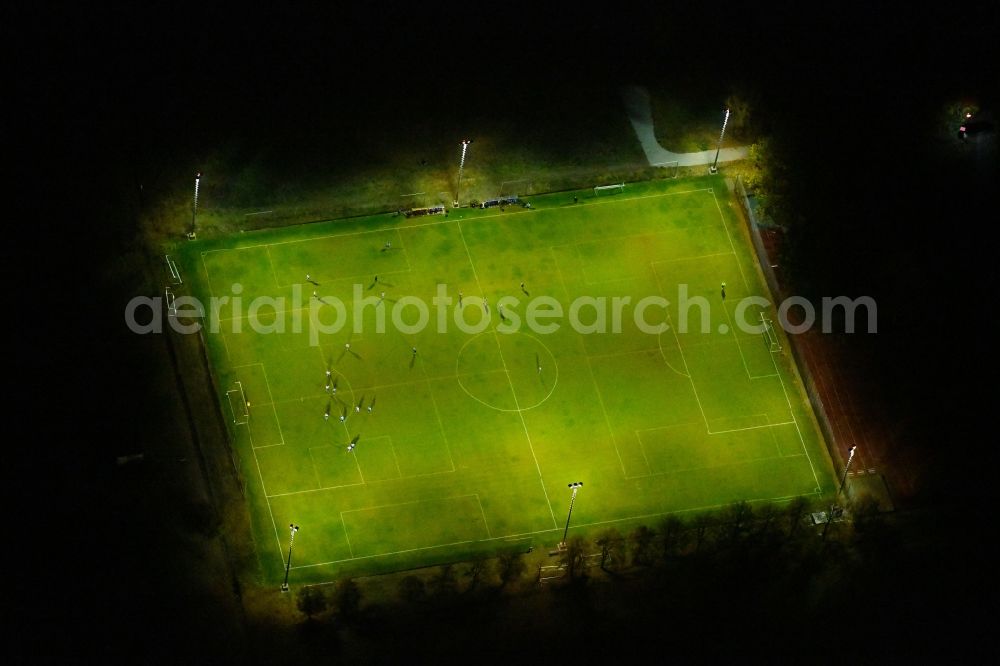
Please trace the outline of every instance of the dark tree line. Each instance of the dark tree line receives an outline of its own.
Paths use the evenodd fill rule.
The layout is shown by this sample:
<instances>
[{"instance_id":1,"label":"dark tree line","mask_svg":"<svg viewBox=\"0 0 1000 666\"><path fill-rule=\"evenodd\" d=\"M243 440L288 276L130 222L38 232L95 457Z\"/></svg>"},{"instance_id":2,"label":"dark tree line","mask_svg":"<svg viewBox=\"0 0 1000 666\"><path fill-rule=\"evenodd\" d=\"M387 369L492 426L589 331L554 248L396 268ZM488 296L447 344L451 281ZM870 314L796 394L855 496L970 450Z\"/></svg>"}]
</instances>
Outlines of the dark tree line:
<instances>
[{"instance_id":1,"label":"dark tree line","mask_svg":"<svg viewBox=\"0 0 1000 666\"><path fill-rule=\"evenodd\" d=\"M645 645L663 622L677 630L662 641L686 649L685 639L703 639L724 624L727 633L705 648L711 655L761 632L780 637L788 649L798 649L862 594L876 594L882 612L899 613L899 604L886 599L904 589L909 575L926 559L911 543L910 534L926 525L911 525L908 518L882 514L875 503L863 498L851 504L845 518L822 539L822 526L813 522L811 511L826 509L799 498L782 506L736 503L720 511L683 516L670 514L653 525L637 525L625 531L612 526L589 535L574 534L555 558L510 551L400 576L393 599L366 600L363 587L348 579L331 586L304 588L299 594L299 607L316 636L337 636L337 641L312 639L316 645L349 645L372 654L401 656L404 652L378 640L387 631L421 654L441 655L448 644L505 653L525 644L545 650L546 641L559 637L598 649L616 633ZM528 562L540 562L558 572L539 585L539 571ZM853 609L859 617L870 618L873 609Z\"/></svg>"}]
</instances>

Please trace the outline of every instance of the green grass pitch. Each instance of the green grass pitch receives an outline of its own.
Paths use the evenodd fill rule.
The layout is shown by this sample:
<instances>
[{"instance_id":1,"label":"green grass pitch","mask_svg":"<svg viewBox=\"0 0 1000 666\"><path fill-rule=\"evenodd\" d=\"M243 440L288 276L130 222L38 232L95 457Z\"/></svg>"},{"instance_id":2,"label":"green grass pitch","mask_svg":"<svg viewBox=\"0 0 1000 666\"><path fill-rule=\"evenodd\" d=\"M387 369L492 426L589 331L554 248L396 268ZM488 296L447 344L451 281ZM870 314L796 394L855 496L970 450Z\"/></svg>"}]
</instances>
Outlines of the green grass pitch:
<instances>
[{"instance_id":1,"label":"green grass pitch","mask_svg":"<svg viewBox=\"0 0 1000 666\"><path fill-rule=\"evenodd\" d=\"M239 296L241 312L230 302L219 306L220 331L206 335L223 414L231 420L229 391L239 380L250 404L248 423L230 426L246 485L258 554L268 581L283 576L291 522L297 525L291 580L311 581L425 565L530 544L548 548L560 542L569 502L568 482L585 482L575 502L571 533L657 522L663 515L717 507L740 500L765 501L828 493L835 487L830 461L789 355L771 351L764 336L735 329L735 305L745 296L768 294L721 177L627 185L620 195L534 196L532 209L452 210L448 216L413 218L385 215L187 243L181 255L193 281L194 296ZM673 325L660 335L639 331L632 317L634 303L651 294L676 302L679 284L711 303L709 331L678 332L672 315L648 309L648 323ZM621 317L623 331L585 334L572 330L566 311L576 297L604 297L629 298ZM455 300L461 290L470 325L487 297L493 320L485 331L472 335L458 330L447 307L447 333L439 332L432 300L440 283ZM565 308L557 331L546 334L527 329L522 281L531 298L550 295ZM346 326L334 334L309 330L312 293L345 303ZM402 332L392 323L391 310L405 296L417 296L431 306L429 326L418 332ZM247 304L261 296L287 299L278 309L266 303L256 312L261 323L285 332L257 332L247 324ZM498 332L497 301L507 295L522 301L506 311L523 319L517 332ZM355 283L365 298L387 300L366 310L359 334L352 318ZM325 325L335 321L335 307L318 307ZM386 313L385 332L375 331L378 307ZM336 394L326 390L326 369L336 381ZM406 324L415 322L416 308L402 309ZM593 321L594 309L584 307L579 319Z\"/></svg>"}]
</instances>

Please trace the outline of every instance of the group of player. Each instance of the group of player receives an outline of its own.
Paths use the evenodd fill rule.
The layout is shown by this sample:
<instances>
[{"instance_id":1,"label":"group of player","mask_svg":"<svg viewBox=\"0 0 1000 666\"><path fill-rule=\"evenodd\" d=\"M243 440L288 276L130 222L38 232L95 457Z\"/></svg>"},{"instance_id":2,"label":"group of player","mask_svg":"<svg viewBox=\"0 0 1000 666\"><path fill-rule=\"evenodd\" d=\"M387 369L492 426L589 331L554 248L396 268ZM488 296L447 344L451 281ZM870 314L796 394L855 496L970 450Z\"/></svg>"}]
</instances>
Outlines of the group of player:
<instances>
[{"instance_id":1,"label":"group of player","mask_svg":"<svg viewBox=\"0 0 1000 666\"><path fill-rule=\"evenodd\" d=\"M343 405L339 417L341 423L345 423L349 412L347 405L343 403L336 397L337 391L337 379L333 377L332 371L328 369L326 372L326 378L325 391L331 394L332 398L327 404L324 414L324 420L328 421L330 417L333 400L335 400ZM360 413L364 406L369 414L373 413L376 400L374 395L366 406L363 394L354 408L355 413ZM352 452L356 446L358 438L356 438L347 447L347 452ZM350 350L350 343L345 343L345 348Z\"/></svg>"},{"instance_id":2,"label":"group of player","mask_svg":"<svg viewBox=\"0 0 1000 666\"><path fill-rule=\"evenodd\" d=\"M324 421L329 421L333 400L343 405L339 417L341 423L345 423L348 415L348 407L337 398L337 379L333 377L332 370L326 369L326 376L325 391L331 395L332 399L328 401L324 415ZM364 405L365 396L362 396L354 407L355 413L360 413L362 407L366 407L368 414L373 413L375 402L375 396L373 396L367 406ZM356 436L346 447L348 452L353 452L360 437ZM307 273L305 279L316 287L320 284L311 278L311 274ZM345 342L345 351L350 353L351 343ZM387 241L383 249L385 251L391 249L391 243ZM385 297L385 292L381 291L380 303ZM313 298L319 298L317 293L314 289ZM375 276L373 284L378 282L379 277ZM412 351L416 356L416 347Z\"/></svg>"},{"instance_id":3,"label":"group of player","mask_svg":"<svg viewBox=\"0 0 1000 666\"><path fill-rule=\"evenodd\" d=\"M333 400L341 402L336 396L337 392L337 379L333 377L331 369L326 369L325 391L333 396L332 400L328 401L324 416L325 421L329 420ZM341 423L345 423L348 415L348 407L343 405L339 419ZM347 452L353 452L357 444L359 437L355 437L347 447ZM364 403L363 395L355 406L355 413L360 413ZM366 408L369 414L373 413L375 402L374 395ZM318 287L318 285L307 272L305 280ZM383 247L383 251L391 250L391 242L387 241ZM522 292L528 295L525 283L521 281L520 286ZM484 312L488 310L488 301L484 296L483 301ZM505 319L501 305L497 307L501 318ZM351 345L349 341L345 345L345 351L349 352ZM415 358L417 352L416 347L411 347L412 354ZM461 307L463 296L460 290L459 295L459 304ZM385 291L381 292L380 303L385 297ZM375 276L373 284L378 283L378 277ZM541 374L541 366L539 362L537 369ZM318 298L317 292L313 291L313 296Z\"/></svg>"}]
</instances>

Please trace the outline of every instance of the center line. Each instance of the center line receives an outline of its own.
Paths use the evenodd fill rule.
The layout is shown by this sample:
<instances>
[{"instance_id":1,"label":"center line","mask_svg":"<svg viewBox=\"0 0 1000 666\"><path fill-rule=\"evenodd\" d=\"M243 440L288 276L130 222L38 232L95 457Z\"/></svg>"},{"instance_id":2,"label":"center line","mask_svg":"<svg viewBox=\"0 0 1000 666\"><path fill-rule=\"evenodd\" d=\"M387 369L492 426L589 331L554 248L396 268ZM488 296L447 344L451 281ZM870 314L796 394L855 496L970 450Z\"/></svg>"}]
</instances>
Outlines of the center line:
<instances>
[{"instance_id":1,"label":"center line","mask_svg":"<svg viewBox=\"0 0 1000 666\"><path fill-rule=\"evenodd\" d=\"M535 464L539 479L552 519L554 527L558 528L558 523L554 515L551 504L534 450L524 417L519 405L513 383L503 355L498 336L494 327L493 332L495 340L498 346L498 350L512 393L517 411ZM466 253L473 271L474 277L481 294L484 293L467 244L461 226L460 221L457 225Z\"/></svg>"}]
</instances>

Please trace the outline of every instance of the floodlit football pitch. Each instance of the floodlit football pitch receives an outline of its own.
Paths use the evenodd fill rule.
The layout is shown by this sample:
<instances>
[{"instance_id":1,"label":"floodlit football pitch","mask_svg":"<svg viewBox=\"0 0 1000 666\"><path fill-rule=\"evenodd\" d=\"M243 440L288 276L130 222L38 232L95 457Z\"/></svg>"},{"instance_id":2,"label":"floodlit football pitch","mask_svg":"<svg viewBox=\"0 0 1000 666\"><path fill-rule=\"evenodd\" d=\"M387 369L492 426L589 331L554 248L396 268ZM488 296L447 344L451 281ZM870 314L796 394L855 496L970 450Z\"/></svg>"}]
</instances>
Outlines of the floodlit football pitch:
<instances>
[{"instance_id":1,"label":"floodlit football pitch","mask_svg":"<svg viewBox=\"0 0 1000 666\"><path fill-rule=\"evenodd\" d=\"M742 329L777 315L759 304L737 311L746 296L769 296L744 231L721 178L628 185L623 192L606 196L551 195L531 198L532 208L454 209L447 215L407 218L391 214L192 242L180 251L194 294L208 307L210 297L230 297L216 306L219 331L205 334L219 398L249 501L258 556L268 581L283 577L292 523L297 525L291 568L292 583L433 564L530 545L549 549L561 541L570 503L569 483L583 482L573 507L570 535L656 524L668 514L686 515L742 500L761 502L820 495L835 489L831 464L783 336ZM678 303L681 293L707 306L689 308L684 332ZM527 322L531 302L543 316ZM671 304L665 308L648 297L661 297Z\"/></svg>"}]
</instances>

